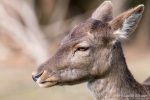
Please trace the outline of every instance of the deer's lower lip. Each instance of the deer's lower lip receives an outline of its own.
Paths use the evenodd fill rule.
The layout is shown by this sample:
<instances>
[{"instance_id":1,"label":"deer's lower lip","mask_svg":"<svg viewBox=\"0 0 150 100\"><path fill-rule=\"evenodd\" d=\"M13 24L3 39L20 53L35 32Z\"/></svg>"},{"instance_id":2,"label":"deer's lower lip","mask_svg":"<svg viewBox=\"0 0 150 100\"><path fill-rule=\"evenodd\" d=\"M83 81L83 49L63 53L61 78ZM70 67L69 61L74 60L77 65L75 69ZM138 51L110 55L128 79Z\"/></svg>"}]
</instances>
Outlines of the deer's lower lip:
<instances>
[{"instance_id":1,"label":"deer's lower lip","mask_svg":"<svg viewBox=\"0 0 150 100\"><path fill-rule=\"evenodd\" d=\"M50 82L47 81L43 82L37 84L41 87L47 88L45 87L51 87L57 84L57 82Z\"/></svg>"}]
</instances>

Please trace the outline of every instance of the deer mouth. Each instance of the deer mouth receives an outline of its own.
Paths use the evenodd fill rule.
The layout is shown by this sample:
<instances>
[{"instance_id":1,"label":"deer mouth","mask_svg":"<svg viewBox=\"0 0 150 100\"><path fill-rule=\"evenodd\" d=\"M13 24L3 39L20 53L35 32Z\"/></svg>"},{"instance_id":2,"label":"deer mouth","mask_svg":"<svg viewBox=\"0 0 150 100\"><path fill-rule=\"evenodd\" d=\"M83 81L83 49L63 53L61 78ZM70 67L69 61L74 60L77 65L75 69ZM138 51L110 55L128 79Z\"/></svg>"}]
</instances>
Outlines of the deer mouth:
<instances>
[{"instance_id":1,"label":"deer mouth","mask_svg":"<svg viewBox=\"0 0 150 100\"><path fill-rule=\"evenodd\" d=\"M43 81L45 82L37 83L40 87L45 88L51 87L56 85L57 83L58 82L48 81Z\"/></svg>"},{"instance_id":2,"label":"deer mouth","mask_svg":"<svg viewBox=\"0 0 150 100\"><path fill-rule=\"evenodd\" d=\"M55 86L58 82L58 78L53 76L50 77L45 80L41 80L39 77L39 79L36 83L41 87L46 87L44 88L49 87Z\"/></svg>"}]
</instances>

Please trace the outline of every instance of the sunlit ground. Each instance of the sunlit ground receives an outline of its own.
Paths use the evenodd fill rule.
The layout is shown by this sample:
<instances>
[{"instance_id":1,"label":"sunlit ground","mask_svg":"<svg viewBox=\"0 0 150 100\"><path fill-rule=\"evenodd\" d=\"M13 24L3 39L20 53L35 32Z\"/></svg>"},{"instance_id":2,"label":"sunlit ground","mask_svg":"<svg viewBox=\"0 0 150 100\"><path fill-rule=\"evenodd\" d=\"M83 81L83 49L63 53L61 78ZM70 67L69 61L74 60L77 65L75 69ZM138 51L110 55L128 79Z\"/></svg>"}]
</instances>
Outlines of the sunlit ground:
<instances>
[{"instance_id":1,"label":"sunlit ground","mask_svg":"<svg viewBox=\"0 0 150 100\"><path fill-rule=\"evenodd\" d=\"M86 83L84 84L72 86L64 86L62 87L58 86L50 88L40 88L33 82L31 78L31 74L33 69L34 68L29 66L22 68L23 67L17 68L16 68L5 66L1 66L0 71L0 100L93 100L93 99L90 92L88 90L86 86ZM139 49L132 49L124 48L125 54L126 54L127 62L129 66L131 71L139 82L143 82L149 75L150 77L150 52L146 51L142 51Z\"/></svg>"}]
</instances>

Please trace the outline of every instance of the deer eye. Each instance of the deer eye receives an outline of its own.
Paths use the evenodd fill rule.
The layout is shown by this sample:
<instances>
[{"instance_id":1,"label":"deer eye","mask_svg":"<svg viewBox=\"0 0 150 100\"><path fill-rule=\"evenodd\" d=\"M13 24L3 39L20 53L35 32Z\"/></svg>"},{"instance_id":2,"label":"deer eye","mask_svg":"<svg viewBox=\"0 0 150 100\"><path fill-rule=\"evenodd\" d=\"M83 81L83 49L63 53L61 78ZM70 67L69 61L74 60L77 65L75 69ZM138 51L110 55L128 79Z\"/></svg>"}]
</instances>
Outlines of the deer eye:
<instances>
[{"instance_id":1,"label":"deer eye","mask_svg":"<svg viewBox=\"0 0 150 100\"><path fill-rule=\"evenodd\" d=\"M90 49L90 46L88 42L84 41L82 42L77 45L76 45L75 49L76 47L75 52L82 51L82 52L86 51Z\"/></svg>"},{"instance_id":2,"label":"deer eye","mask_svg":"<svg viewBox=\"0 0 150 100\"><path fill-rule=\"evenodd\" d=\"M86 51L90 48L88 47L79 47L75 50L78 51Z\"/></svg>"}]
</instances>

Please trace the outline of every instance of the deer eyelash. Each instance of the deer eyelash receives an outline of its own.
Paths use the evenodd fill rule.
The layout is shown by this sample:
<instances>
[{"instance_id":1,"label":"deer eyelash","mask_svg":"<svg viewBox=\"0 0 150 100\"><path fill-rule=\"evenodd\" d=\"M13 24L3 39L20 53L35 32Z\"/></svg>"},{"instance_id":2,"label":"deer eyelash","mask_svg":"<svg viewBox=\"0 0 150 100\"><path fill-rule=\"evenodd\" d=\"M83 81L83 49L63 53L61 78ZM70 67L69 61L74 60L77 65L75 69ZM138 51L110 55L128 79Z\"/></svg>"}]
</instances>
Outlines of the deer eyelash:
<instances>
[{"instance_id":1,"label":"deer eyelash","mask_svg":"<svg viewBox=\"0 0 150 100\"><path fill-rule=\"evenodd\" d=\"M85 51L89 49L89 47L79 47L79 49L78 47L76 51Z\"/></svg>"}]
</instances>

